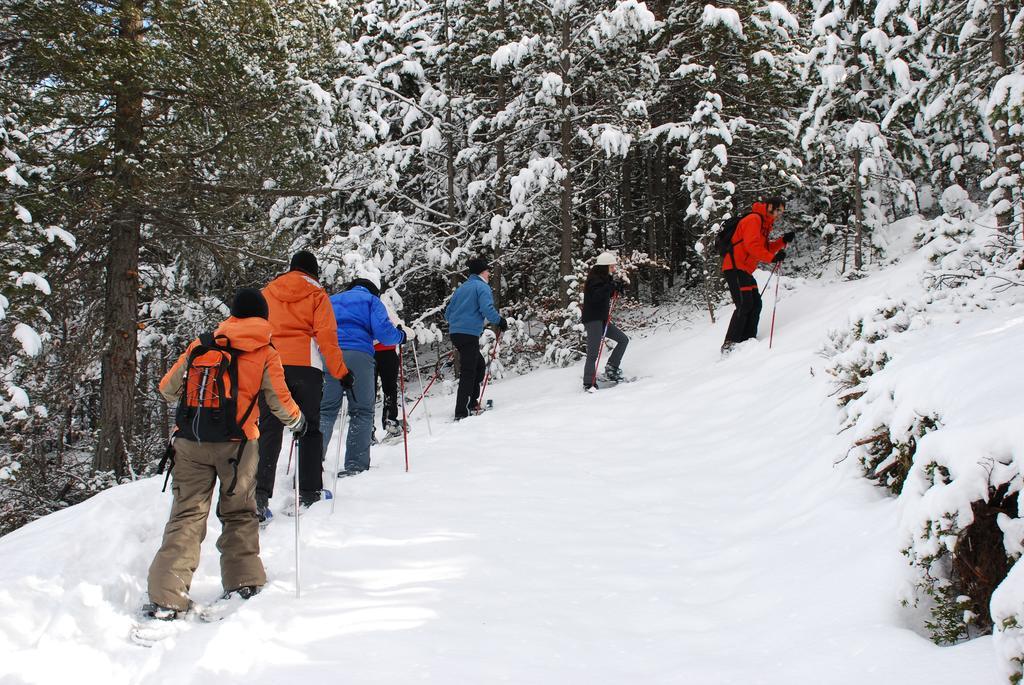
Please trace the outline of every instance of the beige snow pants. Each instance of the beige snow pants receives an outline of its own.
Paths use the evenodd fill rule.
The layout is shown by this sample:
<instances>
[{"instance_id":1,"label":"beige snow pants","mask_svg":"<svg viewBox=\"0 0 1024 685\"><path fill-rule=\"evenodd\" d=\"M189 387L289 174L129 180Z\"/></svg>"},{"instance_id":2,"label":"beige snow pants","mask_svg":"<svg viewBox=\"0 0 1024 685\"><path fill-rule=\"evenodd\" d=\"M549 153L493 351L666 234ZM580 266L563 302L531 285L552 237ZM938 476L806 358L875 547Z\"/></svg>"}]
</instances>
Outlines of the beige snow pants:
<instances>
[{"instance_id":1,"label":"beige snow pants","mask_svg":"<svg viewBox=\"0 0 1024 685\"><path fill-rule=\"evenodd\" d=\"M170 518L165 528L162 544L149 569L148 586L150 601L164 607L182 610L188 609L188 595L193 576L199 562L201 544L207 532L207 522L216 483L220 480L220 498L216 513L222 524L222 532L217 542L220 558L223 590L230 591L245 586L263 586L266 582L265 571L259 556L259 532L255 501L255 479L258 463L258 441L250 440L245 445L238 464L237 479L233 495L227 495L235 470L230 462L238 453L238 442L202 443L178 438L174 440L175 460L173 471L173 501Z\"/></svg>"}]
</instances>

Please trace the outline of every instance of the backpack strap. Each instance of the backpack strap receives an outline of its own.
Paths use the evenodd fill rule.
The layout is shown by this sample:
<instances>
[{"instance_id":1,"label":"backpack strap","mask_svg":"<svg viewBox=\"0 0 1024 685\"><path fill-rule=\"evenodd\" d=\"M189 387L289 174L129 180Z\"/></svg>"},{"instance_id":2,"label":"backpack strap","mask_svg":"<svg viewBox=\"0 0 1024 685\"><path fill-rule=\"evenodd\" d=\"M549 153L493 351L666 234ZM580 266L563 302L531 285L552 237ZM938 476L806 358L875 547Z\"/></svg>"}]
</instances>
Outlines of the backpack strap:
<instances>
[{"instance_id":1,"label":"backpack strap","mask_svg":"<svg viewBox=\"0 0 1024 685\"><path fill-rule=\"evenodd\" d=\"M244 426L246 422L256 406L260 391L261 390L257 389L248 407L241 417L237 422L237 426L242 435L237 452L234 458L229 460L232 467L233 473L232 480L226 493L229 497L235 495L235 488L237 484L238 468L243 451L248 439L244 432Z\"/></svg>"},{"instance_id":2,"label":"backpack strap","mask_svg":"<svg viewBox=\"0 0 1024 685\"><path fill-rule=\"evenodd\" d=\"M175 464L175 451L172 439L169 439L163 456L157 468L157 473L163 473L165 465L167 468L165 479L161 492L165 492L170 476Z\"/></svg>"}]
</instances>

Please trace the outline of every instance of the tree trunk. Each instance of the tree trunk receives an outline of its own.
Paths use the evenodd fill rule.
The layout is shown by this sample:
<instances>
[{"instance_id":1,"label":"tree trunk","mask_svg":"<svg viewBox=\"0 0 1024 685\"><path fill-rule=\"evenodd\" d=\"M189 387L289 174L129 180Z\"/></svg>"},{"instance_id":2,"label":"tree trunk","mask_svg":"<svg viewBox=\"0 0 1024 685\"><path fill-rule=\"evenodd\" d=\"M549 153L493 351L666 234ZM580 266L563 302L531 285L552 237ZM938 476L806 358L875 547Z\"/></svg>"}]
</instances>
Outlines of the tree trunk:
<instances>
[{"instance_id":1,"label":"tree trunk","mask_svg":"<svg viewBox=\"0 0 1024 685\"><path fill-rule=\"evenodd\" d=\"M854 270L859 271L862 267L863 219L863 205L861 179L860 175L861 157L861 152L859 148L855 148L853 152L853 158L854 172L853 176L854 182L854 186L853 190L854 198L855 232L854 237Z\"/></svg>"},{"instance_id":2,"label":"tree trunk","mask_svg":"<svg viewBox=\"0 0 1024 685\"><path fill-rule=\"evenodd\" d=\"M456 220L454 144L454 133L452 125L452 94L453 88L451 76L451 56L449 55L446 62L444 90L447 100L445 116L446 128L446 182L447 205L446 210L450 221L454 224ZM452 42L451 38L447 3L443 4L443 26L446 52L450 49Z\"/></svg>"},{"instance_id":3,"label":"tree trunk","mask_svg":"<svg viewBox=\"0 0 1024 685\"><path fill-rule=\"evenodd\" d=\"M138 196L141 183L138 170L143 130L143 85L137 72L127 71L116 80L114 125L112 133L113 151L113 180L117 193L111 216L109 250L107 255L104 312L100 420L100 430L93 466L96 471L113 471L119 478L126 473L131 449L137 361L137 322L139 279L138 272L142 219ZM122 0L118 11L119 36L127 55L136 56L143 39L143 0Z\"/></svg>"},{"instance_id":4,"label":"tree trunk","mask_svg":"<svg viewBox=\"0 0 1024 685\"><path fill-rule=\"evenodd\" d=\"M991 53L993 62L998 67L997 78L1007 73L1010 63L1006 48L1005 35L1006 30L1005 15L1006 10L1004 2L993 2L990 18L991 42ZM1005 118L993 123L993 136L997 147L996 152L996 163L998 167L1009 171L1010 164L1011 142ZM1014 219L1013 204L1013 189L1003 187L1002 192L1004 199L1010 203L1010 208L997 214L997 222L1000 230L1009 233Z\"/></svg>"},{"instance_id":5,"label":"tree trunk","mask_svg":"<svg viewBox=\"0 0 1024 685\"><path fill-rule=\"evenodd\" d=\"M495 151L496 173L496 185L494 195L494 214L503 214L506 206L504 193L507 192L506 183L506 152L505 129L499 129L494 132L497 137ZM500 306L503 294L501 266L502 249L500 241L495 251L494 260L492 288L496 306ZM497 108L499 112L503 111L507 105L507 78L506 71L502 70L498 77L497 90ZM503 28L507 25L506 6L503 0L498 7L498 25Z\"/></svg>"},{"instance_id":6,"label":"tree trunk","mask_svg":"<svg viewBox=\"0 0 1024 685\"><path fill-rule=\"evenodd\" d=\"M620 189L621 205L620 228L625 251L628 255L633 250L633 236L632 215L633 209L632 186L632 163L633 153L632 148L623 159L621 167L621 184Z\"/></svg>"},{"instance_id":7,"label":"tree trunk","mask_svg":"<svg viewBox=\"0 0 1024 685\"><path fill-rule=\"evenodd\" d=\"M561 72L563 83L563 93L559 96L561 116L561 161L566 173L562 182L561 205L560 210L561 238L559 294L560 305L564 307L568 305L567 277L572 273L572 196L573 192L572 173L572 156L571 149L572 137L571 104L569 76L571 66L569 54L571 36L570 13L566 10L562 26L562 45Z\"/></svg>"}]
</instances>

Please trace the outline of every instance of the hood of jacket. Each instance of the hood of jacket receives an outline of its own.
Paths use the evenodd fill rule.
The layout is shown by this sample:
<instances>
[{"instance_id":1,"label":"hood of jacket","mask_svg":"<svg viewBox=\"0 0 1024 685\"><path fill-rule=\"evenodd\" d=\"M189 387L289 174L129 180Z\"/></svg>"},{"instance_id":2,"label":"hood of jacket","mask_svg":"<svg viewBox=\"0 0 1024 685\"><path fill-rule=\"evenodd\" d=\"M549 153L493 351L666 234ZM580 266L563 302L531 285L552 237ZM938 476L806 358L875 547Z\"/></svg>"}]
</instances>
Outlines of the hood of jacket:
<instances>
[{"instance_id":1,"label":"hood of jacket","mask_svg":"<svg viewBox=\"0 0 1024 685\"><path fill-rule=\"evenodd\" d=\"M762 231L765 235L769 235L774 222L774 218L768 214L767 204L763 202L757 202L753 203L751 212L760 216L762 223Z\"/></svg>"},{"instance_id":2,"label":"hood of jacket","mask_svg":"<svg viewBox=\"0 0 1024 685\"><path fill-rule=\"evenodd\" d=\"M256 350L269 344L271 339L271 325L266 319L255 317L238 318L230 317L219 325L214 334L215 339L226 337L231 347L248 352Z\"/></svg>"},{"instance_id":3,"label":"hood of jacket","mask_svg":"<svg viewBox=\"0 0 1024 685\"><path fill-rule=\"evenodd\" d=\"M293 270L281 275L273 280L266 286L265 291L280 302L298 302L309 296L313 292L321 289L320 283L304 272L297 270Z\"/></svg>"}]
</instances>

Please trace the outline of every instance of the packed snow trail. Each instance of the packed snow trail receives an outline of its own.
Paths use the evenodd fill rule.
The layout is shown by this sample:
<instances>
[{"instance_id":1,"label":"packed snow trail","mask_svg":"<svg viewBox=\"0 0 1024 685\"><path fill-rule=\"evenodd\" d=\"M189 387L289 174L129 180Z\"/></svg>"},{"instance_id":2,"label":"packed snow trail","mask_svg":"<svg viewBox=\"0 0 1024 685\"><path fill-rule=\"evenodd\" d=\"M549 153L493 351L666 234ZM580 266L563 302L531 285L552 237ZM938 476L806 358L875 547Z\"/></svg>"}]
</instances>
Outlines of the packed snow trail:
<instances>
[{"instance_id":1,"label":"packed snow trail","mask_svg":"<svg viewBox=\"0 0 1024 685\"><path fill-rule=\"evenodd\" d=\"M545 370L493 383L488 393L499 409L455 424L450 422L451 397L432 398L433 437L419 415L410 435L411 473L405 473L402 446L374 447L371 471L339 482L336 515L323 503L303 517L303 597L294 599L293 527L278 519L262 533L263 558L271 580L266 590L220 624L192 624L148 650L128 643L133 611L144 601L145 575L171 504L159 477L113 489L77 507L54 514L0 540L0 683L102 682L107 683L551 683L823 684L998 683L990 637L951 648L937 648L920 634L919 619L897 604L906 564L898 552L896 503L858 476L854 464L832 465L844 452L819 348L829 327L844 324L846 308L868 294L896 293L913 270L897 269L863 281L838 284L785 281L772 351L765 340L744 345L723 361L718 354L727 319L640 339L635 333L622 367L642 380L591 396L581 391L580 368ZM220 593L213 519L193 589L194 598L207 603ZM281 477L274 503L279 510L286 500L288 479ZM773 298L767 295L761 334L766 335Z\"/></svg>"}]
</instances>

